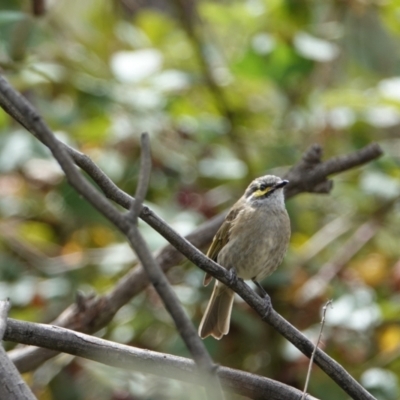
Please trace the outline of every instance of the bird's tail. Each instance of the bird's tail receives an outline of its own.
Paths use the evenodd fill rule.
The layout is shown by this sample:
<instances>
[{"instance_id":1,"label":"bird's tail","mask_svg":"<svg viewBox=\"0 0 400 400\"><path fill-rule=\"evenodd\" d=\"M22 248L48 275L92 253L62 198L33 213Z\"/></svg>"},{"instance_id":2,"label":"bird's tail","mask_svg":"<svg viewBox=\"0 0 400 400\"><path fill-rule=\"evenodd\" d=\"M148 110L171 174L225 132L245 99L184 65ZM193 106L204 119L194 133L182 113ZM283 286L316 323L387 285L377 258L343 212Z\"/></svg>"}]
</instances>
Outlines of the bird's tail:
<instances>
[{"instance_id":1,"label":"bird's tail","mask_svg":"<svg viewBox=\"0 0 400 400\"><path fill-rule=\"evenodd\" d=\"M220 339L229 332L231 314L234 296L234 292L229 288L220 282L216 280L212 294L205 312L200 324L198 332L200 337L203 339L210 335L219 340Z\"/></svg>"}]
</instances>

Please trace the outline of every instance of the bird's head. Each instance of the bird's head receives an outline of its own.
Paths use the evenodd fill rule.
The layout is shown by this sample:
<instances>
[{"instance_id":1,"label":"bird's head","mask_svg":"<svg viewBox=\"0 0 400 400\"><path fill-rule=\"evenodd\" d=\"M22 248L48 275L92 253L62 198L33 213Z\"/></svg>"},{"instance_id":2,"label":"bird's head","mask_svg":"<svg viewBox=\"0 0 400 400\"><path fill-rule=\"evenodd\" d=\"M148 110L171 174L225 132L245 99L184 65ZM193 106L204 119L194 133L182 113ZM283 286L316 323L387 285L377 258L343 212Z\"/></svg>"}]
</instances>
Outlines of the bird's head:
<instances>
[{"instance_id":1,"label":"bird's head","mask_svg":"<svg viewBox=\"0 0 400 400\"><path fill-rule=\"evenodd\" d=\"M273 175L266 175L253 180L250 184L246 190L244 196L246 200L252 204L259 205L273 205L271 204L279 205L283 205L284 203L283 189L289 182Z\"/></svg>"}]
</instances>

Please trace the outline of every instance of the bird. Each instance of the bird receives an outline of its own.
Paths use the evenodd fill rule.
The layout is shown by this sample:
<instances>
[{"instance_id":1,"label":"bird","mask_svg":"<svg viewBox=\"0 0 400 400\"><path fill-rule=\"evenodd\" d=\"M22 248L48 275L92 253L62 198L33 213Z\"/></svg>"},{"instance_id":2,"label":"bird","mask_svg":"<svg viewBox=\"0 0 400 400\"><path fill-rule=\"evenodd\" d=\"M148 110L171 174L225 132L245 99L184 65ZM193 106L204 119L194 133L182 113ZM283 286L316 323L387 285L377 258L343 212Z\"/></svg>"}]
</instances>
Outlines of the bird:
<instances>
[{"instance_id":1,"label":"bird","mask_svg":"<svg viewBox=\"0 0 400 400\"><path fill-rule=\"evenodd\" d=\"M287 250L291 232L289 215L286 210L283 189L289 182L273 175L266 175L255 179L251 182L240 199L232 206L223 223L215 235L208 251L207 256L231 272L235 276L244 280L252 280L264 293L269 298L259 282L275 271L282 261ZM198 329L198 334L202 339L211 336L219 340L229 332L230 320L234 297L234 291L216 279L213 291ZM206 287L212 281L212 276L206 272L203 283Z\"/></svg>"}]
</instances>

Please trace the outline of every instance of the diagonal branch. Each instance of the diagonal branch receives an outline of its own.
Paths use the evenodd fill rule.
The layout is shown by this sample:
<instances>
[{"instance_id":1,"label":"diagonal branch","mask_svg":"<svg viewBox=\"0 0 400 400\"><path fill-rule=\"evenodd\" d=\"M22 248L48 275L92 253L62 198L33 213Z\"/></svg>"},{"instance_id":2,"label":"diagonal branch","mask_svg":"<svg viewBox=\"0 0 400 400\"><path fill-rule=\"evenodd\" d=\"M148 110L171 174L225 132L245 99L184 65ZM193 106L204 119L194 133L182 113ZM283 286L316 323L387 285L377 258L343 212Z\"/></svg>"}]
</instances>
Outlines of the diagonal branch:
<instances>
[{"instance_id":1,"label":"diagonal branch","mask_svg":"<svg viewBox=\"0 0 400 400\"><path fill-rule=\"evenodd\" d=\"M132 247L140 260L149 279L155 289L162 300L167 310L171 316L182 338L193 357L196 361L204 375L204 386L210 399L223 399L222 390L218 379L214 372L216 368L203 343L199 337L193 325L184 310L166 277L162 270L153 257L145 241L139 231L137 224L137 217L142 207L142 203L147 193L151 170L151 158L149 138L147 134L143 134L141 138L142 147L141 160L141 165L135 201L133 202L127 217L132 221L129 228L125 233Z\"/></svg>"},{"instance_id":2,"label":"diagonal branch","mask_svg":"<svg viewBox=\"0 0 400 400\"><path fill-rule=\"evenodd\" d=\"M65 174L70 185L100 212L121 230L126 229L126 223L120 212L106 199L79 173L74 164L70 155L66 152L64 147L55 137L36 111L24 97L14 90L10 84L0 75L0 104L6 111L10 110L17 116L23 116L23 125L39 140L50 149L51 153L58 162Z\"/></svg>"}]
</instances>

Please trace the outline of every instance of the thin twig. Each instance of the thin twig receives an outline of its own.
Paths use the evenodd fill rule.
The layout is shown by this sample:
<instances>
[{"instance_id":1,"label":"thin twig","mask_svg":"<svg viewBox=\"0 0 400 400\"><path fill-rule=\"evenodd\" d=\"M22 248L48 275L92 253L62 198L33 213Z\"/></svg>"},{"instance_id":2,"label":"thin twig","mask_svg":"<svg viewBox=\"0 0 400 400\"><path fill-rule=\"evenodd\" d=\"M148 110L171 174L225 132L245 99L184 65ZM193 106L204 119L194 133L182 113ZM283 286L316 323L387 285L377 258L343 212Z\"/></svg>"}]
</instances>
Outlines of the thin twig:
<instances>
[{"instance_id":1,"label":"thin twig","mask_svg":"<svg viewBox=\"0 0 400 400\"><path fill-rule=\"evenodd\" d=\"M142 264L147 274L150 281L161 298L167 310L173 319L178 331L197 364L205 375L204 386L210 399L222 399L224 398L218 378L215 374L216 366L213 362L206 349L204 344L198 336L196 330L184 310L161 268L157 263L150 251L147 244L140 233L136 223L137 217L142 207L142 203L147 193L149 180L151 171L151 156L149 139L147 134L143 134L141 140L142 144L141 163L138 186L136 190L136 198L129 212L129 218L133 220L129 230L125 233L131 245Z\"/></svg>"},{"instance_id":2,"label":"thin twig","mask_svg":"<svg viewBox=\"0 0 400 400\"><path fill-rule=\"evenodd\" d=\"M137 225L137 219L140 213L147 192L150 179L151 169L151 162L150 141L148 133L143 133L141 136L141 151L140 172L136 190L135 195L135 199L132 203L129 216L133 223Z\"/></svg>"},{"instance_id":3,"label":"thin twig","mask_svg":"<svg viewBox=\"0 0 400 400\"><path fill-rule=\"evenodd\" d=\"M316 343L310 359L309 361L309 365L308 369L302 398L301 400L305 400L307 396L308 398L307 392L309 381L311 374L312 367L315 355L318 347L321 340L323 330L325 322L326 313L327 311L327 307L332 304L332 300L328 300L323 309L321 322L321 326L317 342Z\"/></svg>"}]
</instances>

